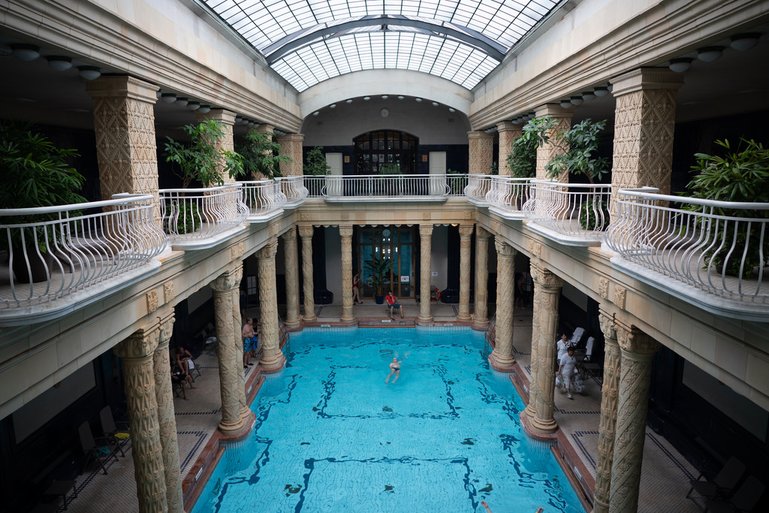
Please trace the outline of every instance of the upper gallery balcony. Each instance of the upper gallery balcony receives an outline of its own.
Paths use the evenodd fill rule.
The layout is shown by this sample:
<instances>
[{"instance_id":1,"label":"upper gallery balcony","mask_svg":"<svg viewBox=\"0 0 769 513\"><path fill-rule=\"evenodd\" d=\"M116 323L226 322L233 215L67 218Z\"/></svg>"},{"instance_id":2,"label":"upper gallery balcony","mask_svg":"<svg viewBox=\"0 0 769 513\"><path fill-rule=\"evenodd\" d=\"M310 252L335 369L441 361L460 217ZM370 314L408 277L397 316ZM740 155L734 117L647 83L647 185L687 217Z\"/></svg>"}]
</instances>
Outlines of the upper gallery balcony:
<instances>
[{"instance_id":1,"label":"upper gallery balcony","mask_svg":"<svg viewBox=\"0 0 769 513\"><path fill-rule=\"evenodd\" d=\"M343 175L305 176L305 183L311 197L322 197L328 203L367 202L421 202L438 203L445 202L450 196L461 195L467 175L424 174L394 175Z\"/></svg>"}]
</instances>

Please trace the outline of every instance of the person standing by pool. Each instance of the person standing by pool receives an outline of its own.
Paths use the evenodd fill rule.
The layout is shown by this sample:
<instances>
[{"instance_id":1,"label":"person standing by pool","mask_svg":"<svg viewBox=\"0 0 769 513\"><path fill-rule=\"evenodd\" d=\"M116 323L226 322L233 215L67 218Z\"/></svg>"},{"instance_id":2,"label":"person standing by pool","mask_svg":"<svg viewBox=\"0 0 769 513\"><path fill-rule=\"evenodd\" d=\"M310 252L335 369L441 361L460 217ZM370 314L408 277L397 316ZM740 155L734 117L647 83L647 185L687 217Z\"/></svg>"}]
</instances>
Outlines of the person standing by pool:
<instances>
[{"instance_id":1,"label":"person standing by pool","mask_svg":"<svg viewBox=\"0 0 769 513\"><path fill-rule=\"evenodd\" d=\"M395 376L392 382L394 384L398 380L400 372L400 362L396 356L394 356L392 361L389 365L390 372L386 378L385 383L389 383L390 378L394 375Z\"/></svg>"},{"instance_id":2,"label":"person standing by pool","mask_svg":"<svg viewBox=\"0 0 769 513\"><path fill-rule=\"evenodd\" d=\"M563 385L563 391L566 392L569 399L573 399L572 391L574 387L573 382L576 367L575 348L572 346L568 346L567 353L560 358L558 372L561 377Z\"/></svg>"},{"instance_id":3,"label":"person standing by pool","mask_svg":"<svg viewBox=\"0 0 769 513\"><path fill-rule=\"evenodd\" d=\"M354 304L360 304L364 303L360 299L360 273L356 273L353 277L352 290L353 300Z\"/></svg>"}]
</instances>

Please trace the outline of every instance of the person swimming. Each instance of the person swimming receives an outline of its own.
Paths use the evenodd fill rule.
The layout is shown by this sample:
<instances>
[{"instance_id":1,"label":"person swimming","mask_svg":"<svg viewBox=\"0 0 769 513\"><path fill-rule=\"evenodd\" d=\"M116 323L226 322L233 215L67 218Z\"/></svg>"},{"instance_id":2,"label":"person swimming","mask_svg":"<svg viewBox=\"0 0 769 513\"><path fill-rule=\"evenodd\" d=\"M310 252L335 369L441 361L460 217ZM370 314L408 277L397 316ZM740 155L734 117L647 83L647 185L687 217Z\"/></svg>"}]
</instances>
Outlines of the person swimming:
<instances>
[{"instance_id":1,"label":"person swimming","mask_svg":"<svg viewBox=\"0 0 769 513\"><path fill-rule=\"evenodd\" d=\"M389 383L390 378L394 375L395 376L392 382L394 384L398 380L400 372L400 362L397 356L394 356L393 359L389 365L390 372L386 378L385 383Z\"/></svg>"}]
</instances>

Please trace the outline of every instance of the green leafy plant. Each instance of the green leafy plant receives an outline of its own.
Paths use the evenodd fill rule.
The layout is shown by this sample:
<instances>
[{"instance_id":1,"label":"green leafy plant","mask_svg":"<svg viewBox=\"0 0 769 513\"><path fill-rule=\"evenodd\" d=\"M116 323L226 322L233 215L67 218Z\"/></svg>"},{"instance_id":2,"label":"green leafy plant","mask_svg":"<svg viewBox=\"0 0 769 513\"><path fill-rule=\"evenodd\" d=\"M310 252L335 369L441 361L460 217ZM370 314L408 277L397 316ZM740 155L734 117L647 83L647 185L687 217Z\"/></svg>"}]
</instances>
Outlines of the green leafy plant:
<instances>
[{"instance_id":1,"label":"green leafy plant","mask_svg":"<svg viewBox=\"0 0 769 513\"><path fill-rule=\"evenodd\" d=\"M599 181L609 170L609 162L606 158L597 156L600 134L605 129L606 120L594 121L586 119L563 132L558 133L553 137L567 148L564 153L554 156L544 167L549 178L555 178L565 173L585 176L591 184Z\"/></svg>"},{"instance_id":2,"label":"green leafy plant","mask_svg":"<svg viewBox=\"0 0 769 513\"><path fill-rule=\"evenodd\" d=\"M733 147L728 140L715 140L715 144L723 150L723 155L695 154L695 163L690 170L696 174L686 187L694 198L734 202L769 202L769 150L755 140L742 139L737 147ZM715 265L727 274L738 276L742 266L742 277L749 277L755 267L761 264L761 254L769 256L769 240L765 239L762 248L753 248L744 254L744 263L741 258L732 256L726 263L724 252L711 253L706 263ZM761 223L741 223L722 223L723 228L719 235L725 246L735 245L741 254L749 239L755 245L760 238ZM746 218L768 218L769 214L766 210L752 210L721 208L715 208L713 214ZM699 212L703 207L696 205L691 205L686 209Z\"/></svg>"},{"instance_id":3,"label":"green leafy plant","mask_svg":"<svg viewBox=\"0 0 769 513\"><path fill-rule=\"evenodd\" d=\"M248 177L258 178L263 177L269 179L281 176L280 168L280 164L290 162L290 158L284 155L280 155L280 145L275 142L271 133L261 132L255 129L251 129L246 134L244 138L236 147L238 151L243 157L243 174Z\"/></svg>"},{"instance_id":4,"label":"green leafy plant","mask_svg":"<svg viewBox=\"0 0 769 513\"><path fill-rule=\"evenodd\" d=\"M380 175L396 175L401 174L401 169L399 164L395 163L386 163L381 165L380 170Z\"/></svg>"},{"instance_id":5,"label":"green leafy plant","mask_svg":"<svg viewBox=\"0 0 769 513\"><path fill-rule=\"evenodd\" d=\"M536 154L537 148L549 140L549 133L556 127L556 120L548 115L543 117L535 118L527 122L522 129L521 135L513 142L510 153L507 158L507 166L513 177L526 178L535 176L536 170Z\"/></svg>"},{"instance_id":6,"label":"green leafy plant","mask_svg":"<svg viewBox=\"0 0 769 513\"><path fill-rule=\"evenodd\" d=\"M391 262L388 258L374 256L370 261L366 262L366 266L370 272L369 283L375 290L375 295L380 297L384 296L384 288L389 282L388 278L391 270Z\"/></svg>"},{"instance_id":7,"label":"green leafy plant","mask_svg":"<svg viewBox=\"0 0 769 513\"><path fill-rule=\"evenodd\" d=\"M316 175L314 176L326 175L330 169L326 161L322 148L316 146L309 151L305 160L304 161L303 171L304 175Z\"/></svg>"},{"instance_id":8,"label":"green leafy plant","mask_svg":"<svg viewBox=\"0 0 769 513\"><path fill-rule=\"evenodd\" d=\"M231 176L241 175L243 171L243 157L234 151L224 149L220 147L220 142L224 136L224 130L220 122L213 120L208 120L195 124L184 125L183 129L190 139L186 144L169 137L165 145L166 162L177 164L181 172L183 187L187 188L194 183L198 183L204 187L223 184L223 172L227 172Z\"/></svg>"}]
</instances>

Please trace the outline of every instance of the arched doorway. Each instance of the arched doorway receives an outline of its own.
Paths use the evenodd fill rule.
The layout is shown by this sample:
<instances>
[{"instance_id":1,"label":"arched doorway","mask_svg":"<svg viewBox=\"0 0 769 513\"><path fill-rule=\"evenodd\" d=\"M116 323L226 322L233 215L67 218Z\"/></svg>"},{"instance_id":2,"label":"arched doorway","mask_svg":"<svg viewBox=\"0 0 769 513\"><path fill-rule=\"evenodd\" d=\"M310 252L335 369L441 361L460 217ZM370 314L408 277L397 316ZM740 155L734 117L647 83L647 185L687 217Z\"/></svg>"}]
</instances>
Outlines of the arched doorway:
<instances>
[{"instance_id":1,"label":"arched doorway","mask_svg":"<svg viewBox=\"0 0 769 513\"><path fill-rule=\"evenodd\" d=\"M377 130L362 134L354 138L354 151L355 173L364 175L371 174L412 174L416 172L417 166L416 162L419 139L415 136L404 132L393 130Z\"/></svg>"}]
</instances>

